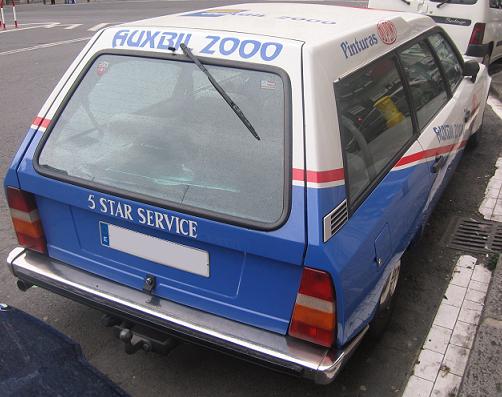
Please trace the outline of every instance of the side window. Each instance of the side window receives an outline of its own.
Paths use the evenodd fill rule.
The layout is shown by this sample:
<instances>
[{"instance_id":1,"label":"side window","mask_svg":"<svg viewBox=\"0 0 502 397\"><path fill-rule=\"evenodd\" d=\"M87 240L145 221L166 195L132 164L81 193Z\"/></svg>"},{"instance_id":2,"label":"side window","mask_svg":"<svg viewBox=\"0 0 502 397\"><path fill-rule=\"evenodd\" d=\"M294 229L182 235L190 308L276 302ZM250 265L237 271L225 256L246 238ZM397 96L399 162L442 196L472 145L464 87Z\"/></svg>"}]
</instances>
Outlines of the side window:
<instances>
[{"instance_id":1,"label":"side window","mask_svg":"<svg viewBox=\"0 0 502 397\"><path fill-rule=\"evenodd\" d=\"M489 2L490 8L502 8L502 1L500 0L490 0Z\"/></svg>"},{"instance_id":2,"label":"side window","mask_svg":"<svg viewBox=\"0 0 502 397\"><path fill-rule=\"evenodd\" d=\"M448 101L448 97L440 71L429 49L425 43L421 42L411 46L406 49L401 51L399 55L404 69L409 81L414 106L416 110L419 126L422 130L428 123Z\"/></svg>"},{"instance_id":3,"label":"side window","mask_svg":"<svg viewBox=\"0 0 502 397\"><path fill-rule=\"evenodd\" d=\"M393 57L388 57L377 61L352 75L340 81L335 88L338 106L340 110L340 126L345 155L349 200L351 204L359 198L366 189L392 162L396 160L396 156L411 139L414 133L410 113L410 107Z\"/></svg>"},{"instance_id":4,"label":"side window","mask_svg":"<svg viewBox=\"0 0 502 397\"><path fill-rule=\"evenodd\" d=\"M429 41L437 55L441 63L452 92L454 91L463 79L463 74L462 67L454 51L446 39L441 34L437 33L429 36Z\"/></svg>"}]
</instances>

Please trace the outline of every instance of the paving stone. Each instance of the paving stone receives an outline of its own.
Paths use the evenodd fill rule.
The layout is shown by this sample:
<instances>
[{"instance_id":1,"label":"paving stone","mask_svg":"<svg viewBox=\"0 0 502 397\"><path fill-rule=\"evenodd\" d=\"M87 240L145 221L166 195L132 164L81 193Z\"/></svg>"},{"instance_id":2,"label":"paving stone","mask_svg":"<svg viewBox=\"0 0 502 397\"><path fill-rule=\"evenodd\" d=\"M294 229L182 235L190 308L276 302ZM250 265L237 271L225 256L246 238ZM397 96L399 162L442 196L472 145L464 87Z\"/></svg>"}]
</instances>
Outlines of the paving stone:
<instances>
[{"instance_id":1,"label":"paving stone","mask_svg":"<svg viewBox=\"0 0 502 397\"><path fill-rule=\"evenodd\" d=\"M457 346L463 347L469 349L472 347L476 333L477 328L476 325L471 324L462 322L461 321L457 321L451 337L450 343Z\"/></svg>"},{"instance_id":2,"label":"paving stone","mask_svg":"<svg viewBox=\"0 0 502 397\"><path fill-rule=\"evenodd\" d=\"M458 394L462 378L461 377L448 372L443 374L441 371L434 385L431 395L433 397L452 397Z\"/></svg>"},{"instance_id":3,"label":"paving stone","mask_svg":"<svg viewBox=\"0 0 502 397\"><path fill-rule=\"evenodd\" d=\"M474 268L471 278L473 280L485 283L489 283L492 275L490 270L481 265L476 265Z\"/></svg>"},{"instance_id":4,"label":"paving stone","mask_svg":"<svg viewBox=\"0 0 502 397\"><path fill-rule=\"evenodd\" d=\"M485 293L468 288L466 293L465 295L465 299L474 302L481 304L483 304L486 296L486 293Z\"/></svg>"},{"instance_id":5,"label":"paving stone","mask_svg":"<svg viewBox=\"0 0 502 397\"><path fill-rule=\"evenodd\" d=\"M450 284L447 289L445 293L444 300L444 302L450 305L461 308L461 306L467 291L467 286L463 287L461 287L457 285ZM468 270L470 269L465 269Z\"/></svg>"},{"instance_id":6,"label":"paving stone","mask_svg":"<svg viewBox=\"0 0 502 397\"><path fill-rule=\"evenodd\" d=\"M440 306L434 320L433 324L436 325L451 329L453 329L459 313L461 308L447 304L443 301Z\"/></svg>"},{"instance_id":7,"label":"paving stone","mask_svg":"<svg viewBox=\"0 0 502 397\"><path fill-rule=\"evenodd\" d=\"M434 382L436 378L442 362L444 355L440 353L429 350L422 350L419 356L418 361L414 368L414 375L418 376L421 378Z\"/></svg>"},{"instance_id":8,"label":"paving stone","mask_svg":"<svg viewBox=\"0 0 502 397\"><path fill-rule=\"evenodd\" d=\"M426 349L434 351L443 354L445 354L450 338L452 334L452 330L447 328L442 327L435 325L433 325L430 330L423 347Z\"/></svg>"},{"instance_id":9,"label":"paving stone","mask_svg":"<svg viewBox=\"0 0 502 397\"><path fill-rule=\"evenodd\" d=\"M402 397L429 397L433 387L433 382L420 378L414 375L412 375L409 379L405 390Z\"/></svg>"},{"instance_id":10,"label":"paving stone","mask_svg":"<svg viewBox=\"0 0 502 397\"><path fill-rule=\"evenodd\" d=\"M458 286L467 288L471 279L471 276L474 270L466 267L456 266L453 272L452 281L451 279L450 284Z\"/></svg>"},{"instance_id":11,"label":"paving stone","mask_svg":"<svg viewBox=\"0 0 502 397\"><path fill-rule=\"evenodd\" d=\"M459 376L463 375L467 362L469 355L470 350L468 349L450 344L447 349L446 354L445 354L442 367L444 367L447 371Z\"/></svg>"}]
</instances>

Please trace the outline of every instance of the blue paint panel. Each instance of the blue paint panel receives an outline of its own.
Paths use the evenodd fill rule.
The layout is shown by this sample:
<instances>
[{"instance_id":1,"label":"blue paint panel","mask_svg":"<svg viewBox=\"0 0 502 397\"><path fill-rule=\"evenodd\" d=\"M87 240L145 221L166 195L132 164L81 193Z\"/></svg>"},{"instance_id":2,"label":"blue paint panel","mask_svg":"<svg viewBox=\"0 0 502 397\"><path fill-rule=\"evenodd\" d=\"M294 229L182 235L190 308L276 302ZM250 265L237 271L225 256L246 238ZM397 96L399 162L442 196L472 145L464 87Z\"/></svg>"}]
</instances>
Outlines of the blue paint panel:
<instances>
[{"instance_id":1,"label":"blue paint panel","mask_svg":"<svg viewBox=\"0 0 502 397\"><path fill-rule=\"evenodd\" d=\"M327 243L323 244L321 229L322 219L311 206L308 213L309 230L316 229L318 233L310 233L305 265L328 271L332 275L337 295L337 323L338 327L337 344L342 345L352 338L372 317L383 285L384 276L390 271L389 264L393 264L399 258L423 220L423 211L427 200L429 185L423 182L430 180L430 167L426 164L389 173L354 213L349 220ZM390 232L391 255L383 266L378 267L375 260L375 241L387 222ZM341 197L344 187L338 187ZM314 227L316 218L319 224Z\"/></svg>"},{"instance_id":2,"label":"blue paint panel","mask_svg":"<svg viewBox=\"0 0 502 397\"><path fill-rule=\"evenodd\" d=\"M39 137L33 143L17 170L21 188L36 194L37 204L46 236L49 256L85 270L142 291L145 276L150 273L157 277L156 295L215 314L283 334L287 331L302 272L302 263L305 245L305 196L303 187L292 187L291 216L284 226L272 232L264 232L226 224L144 204L79 187L41 176L34 171L31 159ZM210 278L203 277L149 261L107 247L107 232L105 222L176 243L208 251L210 260ZM114 200L131 206L133 212L140 208L149 209L197 222L197 238L182 235L139 223L138 218L126 219L101 213L89 200L89 194Z\"/></svg>"},{"instance_id":3,"label":"blue paint panel","mask_svg":"<svg viewBox=\"0 0 502 397\"><path fill-rule=\"evenodd\" d=\"M4 186L19 187L19 183L18 178L16 172L17 167L36 133L35 129L30 128L27 132L24 139L21 144L13 159L5 177L4 182Z\"/></svg>"},{"instance_id":4,"label":"blue paint panel","mask_svg":"<svg viewBox=\"0 0 502 397\"><path fill-rule=\"evenodd\" d=\"M99 222L100 228L100 235L101 243L104 247L105 246L109 247L110 245L109 235L108 224L103 222Z\"/></svg>"}]
</instances>

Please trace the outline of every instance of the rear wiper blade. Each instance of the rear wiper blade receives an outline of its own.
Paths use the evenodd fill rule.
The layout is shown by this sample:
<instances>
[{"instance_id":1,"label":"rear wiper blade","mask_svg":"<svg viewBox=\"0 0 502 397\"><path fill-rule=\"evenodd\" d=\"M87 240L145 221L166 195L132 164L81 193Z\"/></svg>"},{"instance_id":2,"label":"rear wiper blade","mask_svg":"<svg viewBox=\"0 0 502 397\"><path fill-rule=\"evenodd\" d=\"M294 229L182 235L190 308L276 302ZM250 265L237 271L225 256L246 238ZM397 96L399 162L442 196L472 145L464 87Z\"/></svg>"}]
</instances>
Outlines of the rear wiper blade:
<instances>
[{"instance_id":1,"label":"rear wiper blade","mask_svg":"<svg viewBox=\"0 0 502 397\"><path fill-rule=\"evenodd\" d=\"M410 5L410 1L404 0L400 0L403 2L407 4L408 5Z\"/></svg>"},{"instance_id":2,"label":"rear wiper blade","mask_svg":"<svg viewBox=\"0 0 502 397\"><path fill-rule=\"evenodd\" d=\"M439 3L436 7L439 8L445 4L448 3L450 3L450 0L443 0L443 1Z\"/></svg>"},{"instance_id":3,"label":"rear wiper blade","mask_svg":"<svg viewBox=\"0 0 502 397\"><path fill-rule=\"evenodd\" d=\"M205 67L199 60L183 42L180 47L185 55L194 62L197 67L205 74L210 82L216 90L228 104L234 112L257 140L261 140L261 139L252 125L237 104L233 101L219 84Z\"/></svg>"}]
</instances>

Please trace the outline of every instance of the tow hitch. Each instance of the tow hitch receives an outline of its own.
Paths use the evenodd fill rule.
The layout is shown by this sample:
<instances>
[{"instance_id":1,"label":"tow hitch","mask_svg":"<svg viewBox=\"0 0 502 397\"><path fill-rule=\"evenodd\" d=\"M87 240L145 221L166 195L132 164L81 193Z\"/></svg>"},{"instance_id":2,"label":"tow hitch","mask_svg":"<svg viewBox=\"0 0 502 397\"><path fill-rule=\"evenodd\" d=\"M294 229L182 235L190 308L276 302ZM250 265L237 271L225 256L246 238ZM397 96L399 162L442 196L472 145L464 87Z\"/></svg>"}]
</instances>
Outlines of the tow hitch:
<instances>
[{"instance_id":1,"label":"tow hitch","mask_svg":"<svg viewBox=\"0 0 502 397\"><path fill-rule=\"evenodd\" d=\"M113 329L114 335L124 343L125 351L128 354L133 354L140 350L147 352L153 352L164 355L168 354L179 344L179 340L149 328L143 327L137 324L106 314L102 318L102 322L105 327L110 327Z\"/></svg>"}]
</instances>

